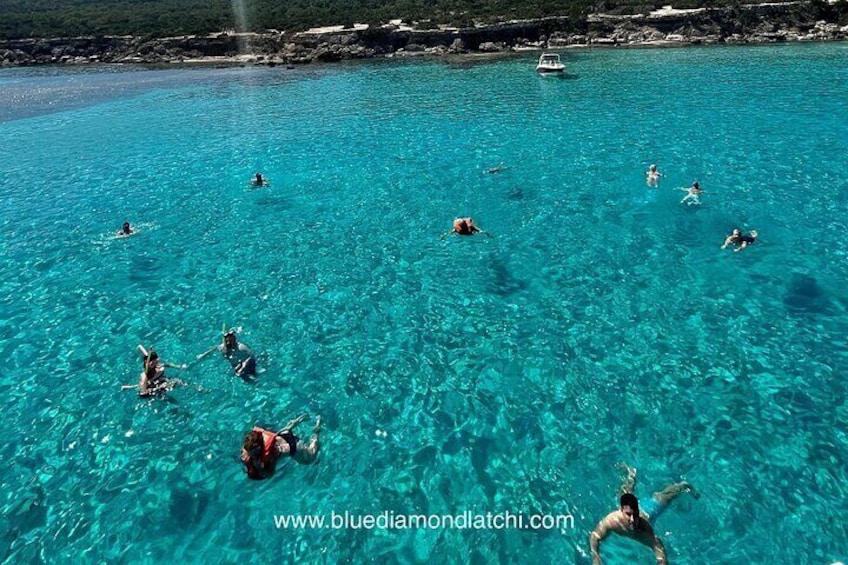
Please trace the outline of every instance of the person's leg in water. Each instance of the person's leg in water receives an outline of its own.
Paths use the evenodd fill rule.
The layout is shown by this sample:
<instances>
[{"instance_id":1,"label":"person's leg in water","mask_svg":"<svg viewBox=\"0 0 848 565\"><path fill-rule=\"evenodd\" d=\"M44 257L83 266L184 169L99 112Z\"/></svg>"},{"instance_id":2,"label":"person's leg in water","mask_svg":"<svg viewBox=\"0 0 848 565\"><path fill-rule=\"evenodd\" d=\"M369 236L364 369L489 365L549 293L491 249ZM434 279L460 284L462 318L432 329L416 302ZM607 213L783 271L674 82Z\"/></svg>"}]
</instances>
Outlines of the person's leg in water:
<instances>
[{"instance_id":1,"label":"person's leg in water","mask_svg":"<svg viewBox=\"0 0 848 565\"><path fill-rule=\"evenodd\" d=\"M692 494L693 498L698 499L700 496L694 489L691 484L685 481L680 482L669 485L662 490L653 494L652 498L658 502L662 506L666 506L675 498L684 492L688 492Z\"/></svg>"},{"instance_id":2,"label":"person's leg in water","mask_svg":"<svg viewBox=\"0 0 848 565\"><path fill-rule=\"evenodd\" d=\"M617 498L626 493L634 493L634 491L637 475L637 470L622 462L617 465L623 474L622 483L617 492Z\"/></svg>"},{"instance_id":3,"label":"person's leg in water","mask_svg":"<svg viewBox=\"0 0 848 565\"><path fill-rule=\"evenodd\" d=\"M687 481L672 484L666 487L661 491L654 493L651 498L643 503L641 507L652 523L666 510L670 502L684 492L690 492L695 499L699 498L699 494L695 492L693 487Z\"/></svg>"},{"instance_id":4,"label":"person's leg in water","mask_svg":"<svg viewBox=\"0 0 848 565\"><path fill-rule=\"evenodd\" d=\"M317 457L319 449L319 441L318 437L321 430L321 418L320 415L316 417L316 422L312 430L312 436L306 445L302 440L298 440L296 450L293 457L299 464L310 464L314 462Z\"/></svg>"}]
</instances>

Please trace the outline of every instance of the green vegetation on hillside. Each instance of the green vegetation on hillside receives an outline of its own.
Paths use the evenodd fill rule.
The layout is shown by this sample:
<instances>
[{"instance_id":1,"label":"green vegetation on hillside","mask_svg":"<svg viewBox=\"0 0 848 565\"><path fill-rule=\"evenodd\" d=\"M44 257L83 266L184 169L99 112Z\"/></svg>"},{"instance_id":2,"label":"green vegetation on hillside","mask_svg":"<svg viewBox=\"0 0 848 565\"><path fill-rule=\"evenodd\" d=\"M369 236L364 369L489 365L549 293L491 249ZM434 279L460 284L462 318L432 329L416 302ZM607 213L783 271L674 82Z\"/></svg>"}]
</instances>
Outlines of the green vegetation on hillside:
<instances>
[{"instance_id":1,"label":"green vegetation on hillside","mask_svg":"<svg viewBox=\"0 0 848 565\"><path fill-rule=\"evenodd\" d=\"M409 22L418 22L418 27L434 27L440 24L460 26L518 19L552 16L576 16L593 12L620 13L646 13L671 2L666 0L496 0L160 0L0 0L0 39L117 35L128 35L162 37L190 34L204 34L230 29L241 31L263 31L269 29L296 31L318 26L351 24L355 22L381 23L400 18ZM673 2L675 9L718 6L739 6L738 0L681 0ZM812 7L804 7L821 11L823 19L832 8L825 0L814 0Z\"/></svg>"}]
</instances>

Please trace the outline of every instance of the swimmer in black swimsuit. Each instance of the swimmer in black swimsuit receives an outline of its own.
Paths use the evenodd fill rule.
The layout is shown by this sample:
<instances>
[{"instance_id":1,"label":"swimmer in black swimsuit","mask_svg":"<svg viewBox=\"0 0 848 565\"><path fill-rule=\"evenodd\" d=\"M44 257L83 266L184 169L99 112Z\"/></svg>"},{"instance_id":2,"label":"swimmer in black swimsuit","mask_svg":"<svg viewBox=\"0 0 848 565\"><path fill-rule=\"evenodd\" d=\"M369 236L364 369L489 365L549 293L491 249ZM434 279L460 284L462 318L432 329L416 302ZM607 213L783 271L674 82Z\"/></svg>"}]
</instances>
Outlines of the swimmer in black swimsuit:
<instances>
[{"instance_id":1,"label":"swimmer in black swimsuit","mask_svg":"<svg viewBox=\"0 0 848 565\"><path fill-rule=\"evenodd\" d=\"M735 227L730 235L729 234L721 248L724 249L732 244L738 247L733 252L737 252L742 250L755 242L758 236L758 232L756 230L752 230L748 235L742 235L741 230Z\"/></svg>"},{"instance_id":2,"label":"swimmer in black swimsuit","mask_svg":"<svg viewBox=\"0 0 848 565\"><path fill-rule=\"evenodd\" d=\"M504 168L503 166L504 162L502 161L496 166L492 167L487 170L487 173L492 174L498 173L502 171Z\"/></svg>"},{"instance_id":3,"label":"swimmer in black swimsuit","mask_svg":"<svg viewBox=\"0 0 848 565\"><path fill-rule=\"evenodd\" d=\"M262 173L256 172L253 178L249 182L250 185L256 187L264 187L269 185L269 181L263 177Z\"/></svg>"},{"instance_id":4,"label":"swimmer in black swimsuit","mask_svg":"<svg viewBox=\"0 0 848 565\"><path fill-rule=\"evenodd\" d=\"M125 221L122 226L121 230L118 231L116 235L119 237L131 235L135 233L134 229L131 227L130 223Z\"/></svg>"}]
</instances>

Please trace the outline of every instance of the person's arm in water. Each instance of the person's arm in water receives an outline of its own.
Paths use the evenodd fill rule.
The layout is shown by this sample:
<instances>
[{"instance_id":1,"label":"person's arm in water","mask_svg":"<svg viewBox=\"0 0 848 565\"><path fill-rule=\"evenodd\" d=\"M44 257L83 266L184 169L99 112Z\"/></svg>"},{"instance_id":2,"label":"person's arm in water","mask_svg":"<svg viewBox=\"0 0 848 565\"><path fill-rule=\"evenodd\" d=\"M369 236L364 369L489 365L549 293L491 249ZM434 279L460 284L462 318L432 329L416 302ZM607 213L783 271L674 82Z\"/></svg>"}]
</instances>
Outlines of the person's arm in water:
<instances>
[{"instance_id":1,"label":"person's arm in water","mask_svg":"<svg viewBox=\"0 0 848 565\"><path fill-rule=\"evenodd\" d=\"M255 372L255 368L256 364L255 359L252 355L243 359L234 366L233 367L234 374L237 376L242 377L252 376Z\"/></svg>"},{"instance_id":2,"label":"person's arm in water","mask_svg":"<svg viewBox=\"0 0 848 565\"><path fill-rule=\"evenodd\" d=\"M593 565L601 565L600 550L600 542L607 537L610 532L610 528L608 524L611 515L610 514L598 523L595 529L589 534L589 544L591 552Z\"/></svg>"},{"instance_id":3,"label":"person's arm in water","mask_svg":"<svg viewBox=\"0 0 848 565\"><path fill-rule=\"evenodd\" d=\"M724 243L721 247L721 249L726 249L728 245L730 245L731 244L733 240L733 236L731 234L729 237L728 235Z\"/></svg>"},{"instance_id":4,"label":"person's arm in water","mask_svg":"<svg viewBox=\"0 0 848 565\"><path fill-rule=\"evenodd\" d=\"M234 366L234 371L237 376L242 377L247 373L255 373L256 359L251 349L242 343L238 343L238 351L242 359L241 361Z\"/></svg>"},{"instance_id":5,"label":"person's arm in water","mask_svg":"<svg viewBox=\"0 0 848 565\"><path fill-rule=\"evenodd\" d=\"M139 385L138 383L137 388L140 396L144 396L149 394L149 382L147 377L146 372L142 372L140 376Z\"/></svg>"},{"instance_id":6,"label":"person's arm in water","mask_svg":"<svg viewBox=\"0 0 848 565\"><path fill-rule=\"evenodd\" d=\"M654 553L658 565L668 565L667 557L661 540L656 536L650 523L643 519L641 528L635 537L636 540L652 549Z\"/></svg>"}]
</instances>

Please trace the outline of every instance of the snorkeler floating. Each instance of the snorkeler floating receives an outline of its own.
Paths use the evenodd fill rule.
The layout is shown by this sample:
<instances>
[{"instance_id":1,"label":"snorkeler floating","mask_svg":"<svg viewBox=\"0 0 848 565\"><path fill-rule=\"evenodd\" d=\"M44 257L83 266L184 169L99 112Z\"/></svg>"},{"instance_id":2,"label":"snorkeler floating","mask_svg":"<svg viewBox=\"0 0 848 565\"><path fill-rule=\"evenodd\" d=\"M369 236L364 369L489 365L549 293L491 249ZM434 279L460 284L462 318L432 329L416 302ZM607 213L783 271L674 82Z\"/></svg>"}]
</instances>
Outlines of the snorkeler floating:
<instances>
[{"instance_id":1,"label":"snorkeler floating","mask_svg":"<svg viewBox=\"0 0 848 565\"><path fill-rule=\"evenodd\" d=\"M221 351L223 355L230 363L236 376L244 378L249 377L256 374L256 359L252 350L246 345L238 341L235 329L231 329L222 333L222 343L211 348L197 356L197 360L201 360L213 351Z\"/></svg>"},{"instance_id":2,"label":"snorkeler floating","mask_svg":"<svg viewBox=\"0 0 848 565\"><path fill-rule=\"evenodd\" d=\"M185 369L188 366L184 364L180 365L162 361L156 351L151 348L148 352L143 345L139 344L138 349L142 356L144 365L138 385L125 385L121 387L124 390L138 388L138 396L147 397L172 390L175 386L185 384L178 379L168 379L165 375L165 368Z\"/></svg>"},{"instance_id":3,"label":"snorkeler floating","mask_svg":"<svg viewBox=\"0 0 848 565\"><path fill-rule=\"evenodd\" d=\"M304 414L286 424L282 430L275 432L259 427L255 427L245 436L241 453L241 459L249 478L257 480L268 478L274 473L277 461L285 454L301 464L310 464L314 462L317 456L319 448L318 436L321 430L321 417L318 416L312 430L312 436L306 444L291 431L298 425L307 419L309 415Z\"/></svg>"},{"instance_id":4,"label":"snorkeler floating","mask_svg":"<svg viewBox=\"0 0 848 565\"><path fill-rule=\"evenodd\" d=\"M475 224L473 218L469 217L462 218L456 218L453 223L453 227L451 231L446 232L439 237L443 240L446 236L454 234L465 236L470 236L476 233L481 233L486 235L489 237L493 237L492 235L484 231Z\"/></svg>"},{"instance_id":5,"label":"snorkeler floating","mask_svg":"<svg viewBox=\"0 0 848 565\"><path fill-rule=\"evenodd\" d=\"M740 228L734 228L731 234L728 235L724 243L721 247L721 249L725 249L731 244L736 246L733 252L738 252L755 243L758 237L758 232L755 230L751 230L748 235L742 235Z\"/></svg>"},{"instance_id":6,"label":"snorkeler floating","mask_svg":"<svg viewBox=\"0 0 848 565\"><path fill-rule=\"evenodd\" d=\"M658 564L667 565L668 561L663 544L655 534L651 522L661 515L672 500L684 492L690 492L696 499L700 497L688 482L675 483L656 493L640 508L638 498L633 494L636 478L636 470L622 463L621 467L627 473L620 488L620 508L612 512L600 521L589 537L593 565L600 565L600 542L612 533L631 538L653 549Z\"/></svg>"}]
</instances>

